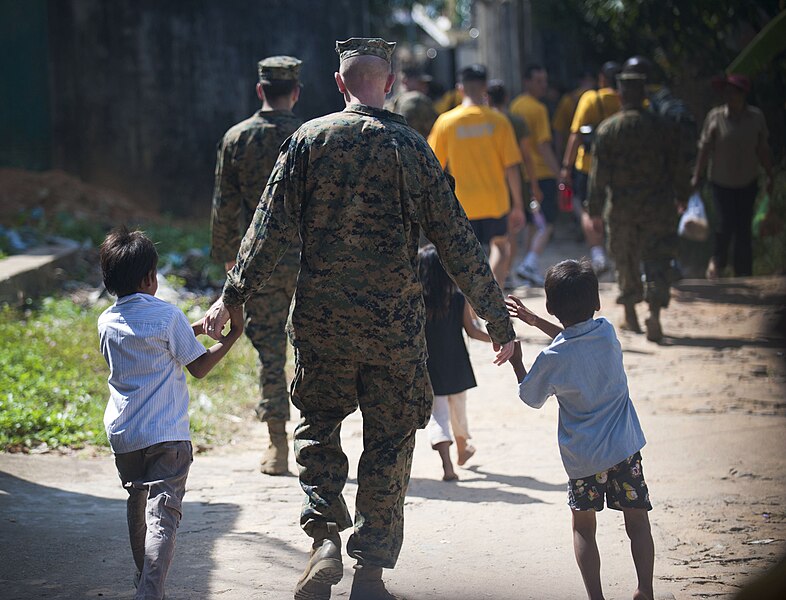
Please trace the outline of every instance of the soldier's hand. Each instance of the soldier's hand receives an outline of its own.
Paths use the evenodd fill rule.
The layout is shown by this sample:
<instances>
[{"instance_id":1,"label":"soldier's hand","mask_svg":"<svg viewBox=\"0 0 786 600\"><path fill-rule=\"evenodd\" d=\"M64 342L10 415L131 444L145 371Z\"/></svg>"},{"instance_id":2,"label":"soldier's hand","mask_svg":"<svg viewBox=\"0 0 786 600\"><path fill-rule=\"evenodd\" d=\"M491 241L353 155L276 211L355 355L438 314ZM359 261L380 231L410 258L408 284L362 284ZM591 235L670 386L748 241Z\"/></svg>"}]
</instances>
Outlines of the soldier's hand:
<instances>
[{"instance_id":1,"label":"soldier's hand","mask_svg":"<svg viewBox=\"0 0 786 600\"><path fill-rule=\"evenodd\" d=\"M505 364L513 355L515 342L516 341L512 340L500 346L498 343L493 343L493 349L498 353L493 363L499 366Z\"/></svg>"},{"instance_id":2,"label":"soldier's hand","mask_svg":"<svg viewBox=\"0 0 786 600\"><path fill-rule=\"evenodd\" d=\"M204 333L215 340L221 339L221 333L226 323L229 319L229 313L225 307L221 299L218 299L207 311L203 319L204 329Z\"/></svg>"}]
</instances>

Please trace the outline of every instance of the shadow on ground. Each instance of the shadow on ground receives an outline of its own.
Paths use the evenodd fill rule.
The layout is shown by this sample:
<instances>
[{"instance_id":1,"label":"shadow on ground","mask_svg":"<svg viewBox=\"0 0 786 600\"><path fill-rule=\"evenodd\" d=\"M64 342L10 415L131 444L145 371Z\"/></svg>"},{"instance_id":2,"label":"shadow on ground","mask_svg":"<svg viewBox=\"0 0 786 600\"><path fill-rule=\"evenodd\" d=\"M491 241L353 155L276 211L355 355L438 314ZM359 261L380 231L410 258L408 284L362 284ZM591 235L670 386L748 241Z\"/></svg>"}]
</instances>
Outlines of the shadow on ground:
<instances>
[{"instance_id":1,"label":"shadow on ground","mask_svg":"<svg viewBox=\"0 0 786 600\"><path fill-rule=\"evenodd\" d=\"M0 471L0 553L4 558L0 563L0 597L21 600L44 597L52 599L113 598L133 598L132 578L134 570L128 541L125 517L126 507L125 501L66 491L33 483ZM238 514L239 507L231 504L209 504L185 501L184 516L178 535L178 547L167 587L167 597L171 600L209 596L211 574L213 570L212 550L217 539L231 530Z\"/></svg>"}]
</instances>

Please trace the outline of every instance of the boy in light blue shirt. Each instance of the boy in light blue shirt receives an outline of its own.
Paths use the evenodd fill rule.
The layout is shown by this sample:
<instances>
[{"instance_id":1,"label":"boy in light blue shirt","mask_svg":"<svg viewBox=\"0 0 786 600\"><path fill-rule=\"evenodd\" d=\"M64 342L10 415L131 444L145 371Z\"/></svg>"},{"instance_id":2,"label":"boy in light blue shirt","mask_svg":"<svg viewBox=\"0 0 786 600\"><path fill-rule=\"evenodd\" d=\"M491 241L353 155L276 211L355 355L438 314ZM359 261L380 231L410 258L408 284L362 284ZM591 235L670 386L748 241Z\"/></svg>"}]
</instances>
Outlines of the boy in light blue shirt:
<instances>
[{"instance_id":1,"label":"boy in light blue shirt","mask_svg":"<svg viewBox=\"0 0 786 600\"><path fill-rule=\"evenodd\" d=\"M589 261L565 260L550 268L545 278L546 310L561 322L564 329L535 315L512 295L506 301L511 316L539 329L554 340L539 354L528 374L523 365L520 345L517 341L511 364L516 372L520 398L534 408L540 408L551 394L556 396L559 406L558 440L564 467L570 479L568 487L568 503L572 511L574 548L577 561L590 600L601 600L603 596L600 575L600 557L595 538L597 511L603 510L604 497L609 508L622 511L638 578L634 600L653 600L654 545L651 534L648 513L651 508L647 486L643 476L640 450L646 442L629 394L620 345L612 325L604 318L593 318L600 305L597 278Z\"/></svg>"},{"instance_id":2,"label":"boy in light blue shirt","mask_svg":"<svg viewBox=\"0 0 786 600\"><path fill-rule=\"evenodd\" d=\"M230 309L231 330L208 350L195 338L204 333L202 320L190 325L181 309L156 298L158 254L153 243L141 231L130 231L123 227L109 233L99 250L104 284L110 293L117 295L117 301L100 315L98 322L100 349L110 369L108 380L110 395L104 417L104 423L120 479L128 493L127 518L132 553L137 569L134 583L137 588L135 600L163 599L166 576L174 553L176 532L180 520L187 476L193 457L190 439L188 410L189 398L183 366L196 378L204 377L221 359L243 332L242 309Z\"/></svg>"}]
</instances>

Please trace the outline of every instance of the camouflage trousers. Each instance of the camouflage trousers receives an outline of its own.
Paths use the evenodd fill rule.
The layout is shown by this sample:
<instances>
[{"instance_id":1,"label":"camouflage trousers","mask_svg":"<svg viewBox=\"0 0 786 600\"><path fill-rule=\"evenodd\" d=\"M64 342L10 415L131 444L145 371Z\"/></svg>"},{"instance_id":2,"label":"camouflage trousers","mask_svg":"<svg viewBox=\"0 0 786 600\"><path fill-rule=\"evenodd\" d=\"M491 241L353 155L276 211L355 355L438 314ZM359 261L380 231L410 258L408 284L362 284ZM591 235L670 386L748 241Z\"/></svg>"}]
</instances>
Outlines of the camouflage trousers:
<instances>
[{"instance_id":1,"label":"camouflage trousers","mask_svg":"<svg viewBox=\"0 0 786 600\"><path fill-rule=\"evenodd\" d=\"M300 521L305 532L313 538L330 522L335 522L341 531L354 525L342 494L348 476L348 460L341 447L340 433L342 421L359 407L363 418L363 451L358 464L358 486L355 506L354 531L347 544L347 553L363 564L391 568L395 566L403 541L403 507L410 476L416 429L425 427L431 411L432 395L425 362L379 365L366 364L343 359L307 357L298 352L295 377L292 384L292 402L301 412L302 419L294 434L294 445L301 486L306 495Z\"/></svg>"},{"instance_id":2,"label":"camouflage trousers","mask_svg":"<svg viewBox=\"0 0 786 600\"><path fill-rule=\"evenodd\" d=\"M270 281L263 289L248 300L245 305L245 332L258 354L260 363L259 370L259 383L260 397L257 413L261 421L280 420L288 420L290 415L289 400L285 371L288 341L285 329L295 285L295 276L287 280L280 278L276 281Z\"/></svg>"},{"instance_id":3,"label":"camouflage trousers","mask_svg":"<svg viewBox=\"0 0 786 600\"><path fill-rule=\"evenodd\" d=\"M667 210L656 212L643 210L638 212L624 211L610 211L606 219L609 251L615 261L617 272L617 280L620 292L616 301L620 304L632 304L645 301L653 308L665 308L669 305L672 276L671 262L677 257L678 245L677 225L678 221L676 209L669 206Z\"/></svg>"}]
</instances>

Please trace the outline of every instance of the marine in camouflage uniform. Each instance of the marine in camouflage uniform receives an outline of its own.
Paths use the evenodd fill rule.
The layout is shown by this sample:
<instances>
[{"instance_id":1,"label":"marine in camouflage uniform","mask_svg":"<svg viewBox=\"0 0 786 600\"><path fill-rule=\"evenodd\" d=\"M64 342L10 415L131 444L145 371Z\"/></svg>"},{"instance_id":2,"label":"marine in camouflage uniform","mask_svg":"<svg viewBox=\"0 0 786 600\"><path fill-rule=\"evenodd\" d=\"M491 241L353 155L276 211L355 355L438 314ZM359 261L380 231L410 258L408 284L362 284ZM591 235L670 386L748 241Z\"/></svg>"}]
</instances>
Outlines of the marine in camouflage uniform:
<instances>
[{"instance_id":1,"label":"marine in camouflage uniform","mask_svg":"<svg viewBox=\"0 0 786 600\"><path fill-rule=\"evenodd\" d=\"M616 302L624 305L626 310L625 328L640 331L634 305L644 300L649 304L650 315L646 322L648 339L659 341L662 337L659 311L670 303L671 261L677 256L678 244L677 230L678 216L676 202L684 202L688 194L688 183L683 170L678 168L679 134L669 121L642 107L645 77L637 72L623 72L618 79L624 109L605 120L597 129L594 140L587 201L590 217L604 217L608 236L609 249L615 260L620 293Z\"/></svg>"},{"instance_id":2,"label":"marine in camouflage uniform","mask_svg":"<svg viewBox=\"0 0 786 600\"><path fill-rule=\"evenodd\" d=\"M402 91L386 103L385 108L404 117L407 123L426 139L438 115L432 100L425 92L425 88L429 79L419 70L412 68L407 68L402 71Z\"/></svg>"},{"instance_id":3,"label":"marine in camouflage uniform","mask_svg":"<svg viewBox=\"0 0 786 600\"><path fill-rule=\"evenodd\" d=\"M219 143L211 220L211 255L229 269L234 264L243 234L251 223L260 197L278 156L281 145L303 122L291 111L299 93L298 79L301 61L290 56L273 56L260 61L258 65L259 76L258 93L264 104L254 115L230 128ZM245 302L245 332L259 355L260 400L257 409L258 418L269 425L270 443L261 465L262 472L274 475L286 473L288 450L285 425L290 413L285 369L287 350L286 323L299 267L299 241L293 240L289 250L281 259L266 285Z\"/></svg>"},{"instance_id":4,"label":"marine in camouflage uniform","mask_svg":"<svg viewBox=\"0 0 786 600\"><path fill-rule=\"evenodd\" d=\"M280 155L240 249L237 265L228 275L220 305L240 305L262 286L296 235L302 240L301 264L288 331L296 351L296 371L291 398L303 417L295 432L295 450L305 499L300 525L314 540L310 562L296 588L295 598L329 598L331 586L342 577L339 531L354 526L342 494L349 464L340 444L341 421L359 407L363 416L363 453L359 462L354 531L348 542L348 553L358 561L351 598L391 598L381 579L382 568L395 566L403 540L403 504L409 480L416 429L426 426L433 401L426 368L425 312L417 265L418 242L422 231L434 243L445 266L480 315L487 320L488 334L500 345L515 339L501 292L449 180L423 137L409 128L402 117L377 107L351 102L355 97L342 90L348 103L344 111L308 121L292 136ZM389 63L394 44L380 39L353 39L337 43L343 70L370 68L352 58L382 57Z\"/></svg>"}]
</instances>

